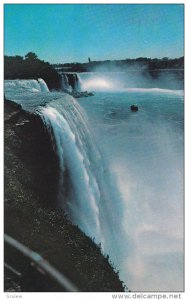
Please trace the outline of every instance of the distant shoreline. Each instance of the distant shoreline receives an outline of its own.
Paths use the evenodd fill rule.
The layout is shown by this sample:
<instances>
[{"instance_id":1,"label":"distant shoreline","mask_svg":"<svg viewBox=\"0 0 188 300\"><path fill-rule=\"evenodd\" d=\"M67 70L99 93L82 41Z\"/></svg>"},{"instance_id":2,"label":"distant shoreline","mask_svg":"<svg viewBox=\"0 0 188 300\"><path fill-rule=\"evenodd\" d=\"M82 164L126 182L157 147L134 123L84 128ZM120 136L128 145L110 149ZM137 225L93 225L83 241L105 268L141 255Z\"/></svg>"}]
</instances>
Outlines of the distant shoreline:
<instances>
[{"instance_id":1,"label":"distant shoreline","mask_svg":"<svg viewBox=\"0 0 188 300\"><path fill-rule=\"evenodd\" d=\"M184 69L184 57L182 56L183 57L171 59L167 57L161 58L163 59L153 58L155 59L141 57L134 59L115 60L95 61L91 61L91 60L85 63L73 62L75 63L62 63L52 64L52 65L56 70L59 69L63 69L64 71L77 72L92 72L98 69L107 69L107 71L115 70L119 71L122 70L122 71L128 68L130 68L133 70L143 70L141 69L154 72L152 71L172 70L183 71Z\"/></svg>"}]
</instances>

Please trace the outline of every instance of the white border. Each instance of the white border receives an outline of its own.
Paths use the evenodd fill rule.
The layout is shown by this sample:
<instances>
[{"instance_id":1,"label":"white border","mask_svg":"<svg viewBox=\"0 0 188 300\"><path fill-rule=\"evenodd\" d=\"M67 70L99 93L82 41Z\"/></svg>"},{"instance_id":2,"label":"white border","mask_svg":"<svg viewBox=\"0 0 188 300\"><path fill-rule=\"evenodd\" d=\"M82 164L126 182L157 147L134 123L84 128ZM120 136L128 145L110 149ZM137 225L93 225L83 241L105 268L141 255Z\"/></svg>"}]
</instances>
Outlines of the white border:
<instances>
[{"instance_id":1,"label":"white border","mask_svg":"<svg viewBox=\"0 0 188 300\"><path fill-rule=\"evenodd\" d=\"M0 287L0 291L1 299L29 299L27 300L40 299L71 299L76 298L77 300L88 299L94 299L99 298L104 300L107 299L112 299L112 294L125 295L124 293L73 293L6 293L3 292L3 228L3 217L4 219L3 210L3 130L1 129L0 132L0 140L1 144L0 151L0 164L1 168L0 177L0 194L1 192L0 210L1 218L2 222L0 228L1 239L0 256L0 272L1 276ZM115 0L101 1L100 2L95 0L91 1L79 1L71 0L67 1L57 0L53 3L52 1L46 0L39 1L35 0L30 1L28 0L23 0L11 1L7 0L0 3L0 20L3 20L3 8L4 4L69 4L71 3L76 4L80 3L97 4L142 4L184 4L185 10L185 20L184 35L186 38L186 29L188 25L187 6L186 1L170 0L165 0L150 1L146 0L142 2L133 0L129 1L121 0L115 2ZM186 154L188 150L186 137L188 125L187 117L186 92L187 90L185 85L185 233L186 232L185 236L186 238L188 222L186 218L188 216L187 211L187 207L186 200L188 199L187 194L187 167L188 163ZM0 74L1 90L1 99L0 120L1 128L3 127L3 104L4 100L3 89L3 54L4 56L3 47L4 43L3 22L1 21L0 37L1 39L0 47L1 55L1 70ZM171 293L178 297L173 299L188 299L188 289L187 270L186 266L185 273L185 293ZM129 293L132 299L137 299L133 297L136 294L143 294L143 298L136 298L139 299L148 299L146 298L149 294L152 295L157 295L160 297L158 299L165 299L161 297L165 294L167 298L169 294L161 292L159 293ZM185 83L187 78L187 64L188 60L185 54ZM187 239L185 239L185 254L188 252ZM187 54L187 41L185 37L185 49L184 53ZM187 258L185 255L185 267L188 263ZM18 296L16 298L13 296ZM121 299L126 299L125 297ZM157 299L153 297L152 299ZM18 298L20 296L22 298Z\"/></svg>"},{"instance_id":2,"label":"white border","mask_svg":"<svg viewBox=\"0 0 188 300\"><path fill-rule=\"evenodd\" d=\"M10 0L6 0L2 2L4 3L16 4L20 3L25 4L71 4L69 3L78 4L122 4L120 3L125 4L184 4L185 2L186 1L170 0L172 1L168 0L164 1L165 0L158 0L154 1L148 0L141 1L137 0L132 0L128 1L124 0L118 0L117 2L114 0L104 0L98 1L100 0L86 1L82 1L76 0L78 1L72 0L67 1L57 0L53 1L45 0L47 1L41 0L42 1L32 0L14 0L16 1Z\"/></svg>"}]
</instances>

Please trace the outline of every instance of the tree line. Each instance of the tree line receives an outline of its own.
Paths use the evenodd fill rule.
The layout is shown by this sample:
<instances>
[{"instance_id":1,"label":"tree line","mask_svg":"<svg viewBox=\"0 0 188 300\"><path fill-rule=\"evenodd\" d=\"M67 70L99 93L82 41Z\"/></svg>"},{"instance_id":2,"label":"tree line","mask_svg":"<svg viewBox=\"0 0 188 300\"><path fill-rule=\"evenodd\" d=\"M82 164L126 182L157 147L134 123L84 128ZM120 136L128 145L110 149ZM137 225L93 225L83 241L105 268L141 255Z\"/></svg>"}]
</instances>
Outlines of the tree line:
<instances>
[{"instance_id":1,"label":"tree line","mask_svg":"<svg viewBox=\"0 0 188 300\"><path fill-rule=\"evenodd\" d=\"M152 58L141 57L133 59L116 60L92 61L89 57L89 61L86 63L81 63L77 62L67 63L51 64L42 60L40 60L34 52L29 52L23 57L18 55L14 56L4 56L4 75L5 79L35 79L40 78L44 79L50 89L59 89L61 85L61 77L56 69L58 68L58 71L70 72L88 72L93 71L101 67L110 71L116 69L126 70L126 68L138 69L143 68L144 71L148 71L152 76L156 76L152 71L169 70L180 70L179 75L181 79L183 79L184 67L184 57L176 58L172 59L167 57L160 59L156 58L152 59Z\"/></svg>"},{"instance_id":2,"label":"tree line","mask_svg":"<svg viewBox=\"0 0 188 300\"><path fill-rule=\"evenodd\" d=\"M24 57L16 55L17 56L6 56L5 54L4 61L4 78L7 79L33 79L42 78L47 84L50 90L51 89L59 89L60 87L61 81L61 77L53 67L53 66L49 64L49 63L39 59L35 53L31 52L29 52Z\"/></svg>"},{"instance_id":3,"label":"tree line","mask_svg":"<svg viewBox=\"0 0 188 300\"><path fill-rule=\"evenodd\" d=\"M143 67L149 71L156 70L168 69L172 69L183 70L184 68L184 57L176 58L173 59L166 57L160 59L156 58L152 59L153 58L140 57L138 58L132 59L116 60L94 61L90 61L86 63L81 63L77 62L67 63L54 64L53 66L56 68L61 68L64 70L68 70L74 72L88 72L94 70L95 68L102 67L110 69L119 68L123 69L129 67L137 68L139 67Z\"/></svg>"}]
</instances>

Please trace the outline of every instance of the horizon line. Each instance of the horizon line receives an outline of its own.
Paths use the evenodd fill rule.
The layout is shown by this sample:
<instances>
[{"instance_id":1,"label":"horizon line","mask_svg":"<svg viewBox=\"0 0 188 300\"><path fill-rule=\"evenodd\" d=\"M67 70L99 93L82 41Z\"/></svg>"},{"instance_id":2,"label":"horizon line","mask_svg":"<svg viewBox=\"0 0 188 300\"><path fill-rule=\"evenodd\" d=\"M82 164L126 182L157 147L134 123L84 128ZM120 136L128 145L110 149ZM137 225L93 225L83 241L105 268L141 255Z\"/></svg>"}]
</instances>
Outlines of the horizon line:
<instances>
[{"instance_id":1,"label":"horizon line","mask_svg":"<svg viewBox=\"0 0 188 300\"><path fill-rule=\"evenodd\" d=\"M37 54L31 50L24 55L23 56L18 54L12 55L10 55L4 54L4 58L6 56L10 57L14 57L19 56L24 58L27 53L32 52L36 54L38 59L49 63L53 65L58 64L86 64L94 62L112 62L119 61L134 60L142 58L144 59L148 59L155 60L153 59L162 60L166 58L169 60L180 59L180 58L184 58L184 53L182 56L176 57L169 57L165 56L160 58L158 57L150 58L152 57L141 56L133 58L114 59L94 60L82 62L75 61L67 62L50 62L50 60L45 61L44 59L39 58Z\"/></svg>"}]
</instances>

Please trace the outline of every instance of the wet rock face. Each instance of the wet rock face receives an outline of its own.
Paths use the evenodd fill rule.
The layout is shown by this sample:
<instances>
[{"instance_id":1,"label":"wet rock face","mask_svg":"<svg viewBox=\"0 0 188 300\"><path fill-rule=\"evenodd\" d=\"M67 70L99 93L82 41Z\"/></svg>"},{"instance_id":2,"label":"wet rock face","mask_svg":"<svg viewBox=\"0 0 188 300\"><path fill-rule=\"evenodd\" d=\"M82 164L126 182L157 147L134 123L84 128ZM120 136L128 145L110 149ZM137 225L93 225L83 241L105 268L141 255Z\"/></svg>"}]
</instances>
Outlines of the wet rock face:
<instances>
[{"instance_id":1,"label":"wet rock face","mask_svg":"<svg viewBox=\"0 0 188 300\"><path fill-rule=\"evenodd\" d=\"M18 135L24 134L26 142L24 140L22 143L22 155L26 158L25 160L31 169L35 179L34 187L39 195L40 199L43 199L45 205L49 205L52 206L56 205L57 194L58 190L59 170L59 166L58 159L53 149L50 136L43 123L39 116L35 115L31 115L28 119L29 122L25 123L21 126L24 128L16 129Z\"/></svg>"},{"instance_id":2,"label":"wet rock face","mask_svg":"<svg viewBox=\"0 0 188 300\"><path fill-rule=\"evenodd\" d=\"M42 121L38 115L30 114L22 110L20 105L7 100L5 102L5 151L6 149L5 158L6 161L8 155L10 160L12 151L8 149L14 149L14 154L23 162L25 166L32 174L32 176L28 176L23 169L23 174L20 174L20 179L22 176L22 180L30 181L29 185L26 183L28 187L37 193L44 203L42 204L53 206L55 205L55 199L57 199L58 179L59 176L58 159L52 147L51 140L48 131L46 130ZM6 129L9 130L9 136L6 132ZM29 178L32 177L32 180Z\"/></svg>"}]
</instances>

